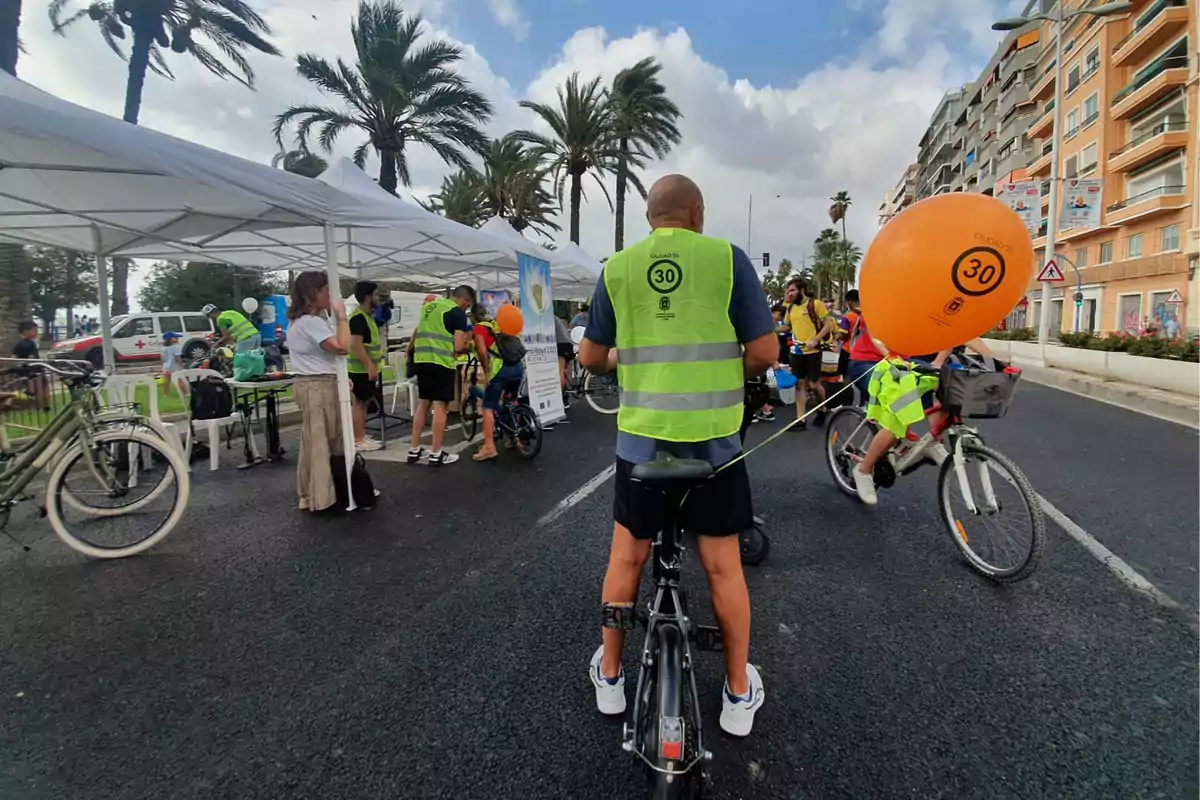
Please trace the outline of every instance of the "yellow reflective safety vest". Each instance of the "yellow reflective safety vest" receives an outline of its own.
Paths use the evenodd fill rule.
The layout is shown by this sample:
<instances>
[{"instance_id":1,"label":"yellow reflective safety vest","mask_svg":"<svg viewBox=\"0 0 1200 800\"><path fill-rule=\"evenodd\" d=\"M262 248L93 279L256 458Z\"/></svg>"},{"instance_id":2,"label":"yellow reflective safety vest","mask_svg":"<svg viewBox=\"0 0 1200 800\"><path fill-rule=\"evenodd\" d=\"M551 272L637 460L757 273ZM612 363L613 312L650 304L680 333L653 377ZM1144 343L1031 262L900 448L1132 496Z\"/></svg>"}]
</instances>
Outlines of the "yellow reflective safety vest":
<instances>
[{"instance_id":1,"label":"yellow reflective safety vest","mask_svg":"<svg viewBox=\"0 0 1200 800\"><path fill-rule=\"evenodd\" d=\"M898 438L903 439L909 426L921 420L924 416L921 399L924 394L938 386L938 376L920 374L912 370L910 363L901 359L886 359L876 364L872 372L868 390L870 400L867 409L867 418L874 421Z\"/></svg>"},{"instance_id":2,"label":"yellow reflective safety vest","mask_svg":"<svg viewBox=\"0 0 1200 800\"><path fill-rule=\"evenodd\" d=\"M616 316L616 343L620 392L619 431L663 441L694 442L728 437L739 432L743 415L744 377L741 346L728 313L733 287L733 257L730 243L678 228L659 228L642 241L613 255L603 269L603 279Z\"/></svg>"},{"instance_id":3,"label":"yellow reflective safety vest","mask_svg":"<svg viewBox=\"0 0 1200 800\"><path fill-rule=\"evenodd\" d=\"M444 314L458 307L451 299L443 298L426 303L422 308L420 319L413 338L414 363L432 363L451 369L455 369L454 337L445 329Z\"/></svg>"},{"instance_id":4,"label":"yellow reflective safety vest","mask_svg":"<svg viewBox=\"0 0 1200 800\"><path fill-rule=\"evenodd\" d=\"M237 342L243 341L260 332L243 314L235 310L226 310L219 313L216 321L218 328L223 331L228 330Z\"/></svg>"},{"instance_id":5,"label":"yellow reflective safety vest","mask_svg":"<svg viewBox=\"0 0 1200 800\"><path fill-rule=\"evenodd\" d=\"M476 323L477 328L481 326L486 328L492 333L493 341L488 350L490 356L488 381L493 380L503 366L503 360L500 354L495 340L498 330L496 323L490 320Z\"/></svg>"},{"instance_id":6,"label":"yellow reflective safety vest","mask_svg":"<svg viewBox=\"0 0 1200 800\"><path fill-rule=\"evenodd\" d=\"M350 315L350 320L359 315L366 319L371 341L363 343L367 355L378 369L382 367L383 359L383 349L377 325L372 315L365 312L360 308ZM348 357L347 366L348 372L364 374L368 372L366 364L359 360L352 349Z\"/></svg>"}]
</instances>

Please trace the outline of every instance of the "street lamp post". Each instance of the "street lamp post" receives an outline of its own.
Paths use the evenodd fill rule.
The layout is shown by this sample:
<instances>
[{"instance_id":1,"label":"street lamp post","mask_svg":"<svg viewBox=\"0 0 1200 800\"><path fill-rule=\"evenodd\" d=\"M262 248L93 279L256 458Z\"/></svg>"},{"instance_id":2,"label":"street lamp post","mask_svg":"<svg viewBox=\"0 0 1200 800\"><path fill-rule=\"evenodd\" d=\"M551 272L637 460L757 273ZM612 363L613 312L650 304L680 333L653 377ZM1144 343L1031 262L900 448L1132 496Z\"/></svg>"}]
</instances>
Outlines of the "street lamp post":
<instances>
[{"instance_id":1,"label":"street lamp post","mask_svg":"<svg viewBox=\"0 0 1200 800\"><path fill-rule=\"evenodd\" d=\"M1064 92L1062 82L1064 73L1062 36L1067 23L1075 17L1083 15L1101 17L1125 12L1133 8L1133 3L1126 0L1067 11L1063 8L1066 0L1056 0L1054 8L1048 13L1003 19L993 23L992 29L999 31L1012 31L1035 21L1047 21L1052 23L1055 42L1055 83L1051 137L1051 163L1049 205L1045 253L1047 261L1055 257L1057 241L1059 214L1059 142ZM1042 285L1041 310L1038 335L1039 354L1044 361L1049 330L1052 283L1045 280Z\"/></svg>"}]
</instances>

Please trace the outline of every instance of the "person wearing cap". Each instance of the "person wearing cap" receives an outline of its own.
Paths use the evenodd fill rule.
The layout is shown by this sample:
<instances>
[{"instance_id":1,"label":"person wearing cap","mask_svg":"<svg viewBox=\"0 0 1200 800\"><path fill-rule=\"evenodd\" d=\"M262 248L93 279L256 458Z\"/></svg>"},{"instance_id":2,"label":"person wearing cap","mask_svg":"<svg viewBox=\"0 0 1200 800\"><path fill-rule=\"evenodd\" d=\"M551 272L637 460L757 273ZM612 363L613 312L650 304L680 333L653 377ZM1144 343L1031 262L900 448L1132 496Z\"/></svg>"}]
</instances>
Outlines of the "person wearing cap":
<instances>
[{"instance_id":1,"label":"person wearing cap","mask_svg":"<svg viewBox=\"0 0 1200 800\"><path fill-rule=\"evenodd\" d=\"M170 391L172 373L183 369L182 358L182 347L179 343L180 334L173 331L165 331L163 335L163 345L161 353L163 379L162 386L164 395L168 395Z\"/></svg>"},{"instance_id":2,"label":"person wearing cap","mask_svg":"<svg viewBox=\"0 0 1200 800\"><path fill-rule=\"evenodd\" d=\"M221 336L216 346L234 344L236 353L257 349L261 348L261 336L257 328L241 312L234 310L219 311L215 305L207 303L202 310L204 314L214 321L218 332Z\"/></svg>"}]
</instances>

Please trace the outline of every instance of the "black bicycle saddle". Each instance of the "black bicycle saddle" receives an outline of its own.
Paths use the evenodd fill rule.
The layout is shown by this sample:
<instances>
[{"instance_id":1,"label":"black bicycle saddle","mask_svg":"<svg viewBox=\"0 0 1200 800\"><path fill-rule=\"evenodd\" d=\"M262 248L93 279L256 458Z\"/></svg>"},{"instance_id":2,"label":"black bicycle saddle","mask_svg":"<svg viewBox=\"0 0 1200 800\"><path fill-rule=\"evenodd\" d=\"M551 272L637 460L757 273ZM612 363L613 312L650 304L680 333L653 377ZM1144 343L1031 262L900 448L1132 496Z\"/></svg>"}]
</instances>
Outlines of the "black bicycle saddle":
<instances>
[{"instance_id":1,"label":"black bicycle saddle","mask_svg":"<svg viewBox=\"0 0 1200 800\"><path fill-rule=\"evenodd\" d=\"M677 458L668 453L659 452L653 461L636 464L631 473L632 480L654 486L662 487L688 485L696 485L711 477L714 471L712 465L702 460Z\"/></svg>"}]
</instances>

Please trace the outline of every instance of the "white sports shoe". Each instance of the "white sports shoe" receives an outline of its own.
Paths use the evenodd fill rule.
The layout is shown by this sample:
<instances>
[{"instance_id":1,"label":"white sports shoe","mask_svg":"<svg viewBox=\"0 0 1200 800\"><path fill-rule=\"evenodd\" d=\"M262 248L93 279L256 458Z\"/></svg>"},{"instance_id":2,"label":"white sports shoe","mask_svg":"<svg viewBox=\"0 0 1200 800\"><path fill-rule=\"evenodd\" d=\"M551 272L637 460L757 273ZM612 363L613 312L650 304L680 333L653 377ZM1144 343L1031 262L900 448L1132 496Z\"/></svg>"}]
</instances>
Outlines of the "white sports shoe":
<instances>
[{"instance_id":1,"label":"white sports shoe","mask_svg":"<svg viewBox=\"0 0 1200 800\"><path fill-rule=\"evenodd\" d=\"M851 473L858 495L864 504L869 505L877 505L877 494L873 475L865 474L855 466L851 468Z\"/></svg>"},{"instance_id":2,"label":"white sports shoe","mask_svg":"<svg viewBox=\"0 0 1200 800\"><path fill-rule=\"evenodd\" d=\"M625 679L623 668L615 684L601 675L600 666L604 650L602 644L594 654L590 662L589 673L592 682L595 688L597 708L600 712L607 715L618 715L626 712Z\"/></svg>"},{"instance_id":3,"label":"white sports shoe","mask_svg":"<svg viewBox=\"0 0 1200 800\"><path fill-rule=\"evenodd\" d=\"M756 668L751 664L747 664L746 671L749 684L749 698L736 698L731 695L727 679L722 692L722 711L719 721L720 727L728 734L741 737L749 735L752 729L755 714L763 704L765 697L763 682Z\"/></svg>"}]
</instances>

